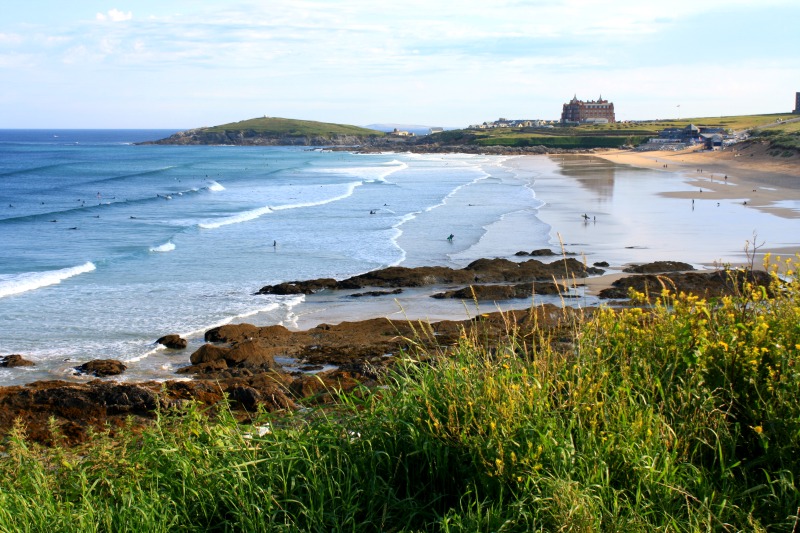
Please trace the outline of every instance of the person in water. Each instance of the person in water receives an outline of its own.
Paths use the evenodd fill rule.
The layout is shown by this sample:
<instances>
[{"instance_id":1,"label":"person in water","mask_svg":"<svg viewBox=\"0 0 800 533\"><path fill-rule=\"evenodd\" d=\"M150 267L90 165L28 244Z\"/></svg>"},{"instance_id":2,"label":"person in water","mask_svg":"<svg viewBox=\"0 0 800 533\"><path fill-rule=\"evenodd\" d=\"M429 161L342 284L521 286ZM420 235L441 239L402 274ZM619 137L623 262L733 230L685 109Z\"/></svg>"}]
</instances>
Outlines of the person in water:
<instances>
[{"instance_id":1,"label":"person in water","mask_svg":"<svg viewBox=\"0 0 800 533\"><path fill-rule=\"evenodd\" d=\"M452 241L454 237L455 236L451 233L448 237L447 240L451 242L452 242Z\"/></svg>"}]
</instances>

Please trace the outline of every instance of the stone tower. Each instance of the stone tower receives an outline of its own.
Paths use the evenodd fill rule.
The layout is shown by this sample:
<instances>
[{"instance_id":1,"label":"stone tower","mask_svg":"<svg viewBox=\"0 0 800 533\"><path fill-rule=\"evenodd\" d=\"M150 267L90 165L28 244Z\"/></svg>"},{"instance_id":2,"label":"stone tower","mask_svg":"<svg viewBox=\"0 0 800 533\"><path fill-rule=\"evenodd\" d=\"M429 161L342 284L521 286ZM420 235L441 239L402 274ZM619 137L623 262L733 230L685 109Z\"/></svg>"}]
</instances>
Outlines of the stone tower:
<instances>
[{"instance_id":1,"label":"stone tower","mask_svg":"<svg viewBox=\"0 0 800 533\"><path fill-rule=\"evenodd\" d=\"M798 114L800 114L800 92L797 92L796 95L796 101L795 108L793 112L793 113Z\"/></svg>"}]
</instances>

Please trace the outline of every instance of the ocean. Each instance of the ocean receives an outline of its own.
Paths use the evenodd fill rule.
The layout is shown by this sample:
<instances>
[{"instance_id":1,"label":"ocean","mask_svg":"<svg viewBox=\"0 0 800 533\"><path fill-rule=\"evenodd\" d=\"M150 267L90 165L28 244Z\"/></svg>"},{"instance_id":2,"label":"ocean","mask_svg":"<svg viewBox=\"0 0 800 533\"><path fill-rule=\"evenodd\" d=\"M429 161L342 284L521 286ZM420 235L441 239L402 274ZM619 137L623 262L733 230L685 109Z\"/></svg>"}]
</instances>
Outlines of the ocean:
<instances>
[{"instance_id":1,"label":"ocean","mask_svg":"<svg viewBox=\"0 0 800 533\"><path fill-rule=\"evenodd\" d=\"M744 206L748 194L729 179L733 199L720 201L698 192L695 200L668 197L664 193L696 191L683 174L635 168L587 156L527 157L393 153L371 154L291 147L193 146L135 145L171 135L174 130L0 130L0 332L0 355L20 354L36 363L35 367L0 369L0 386L46 379L86 380L75 375L74 367L91 359L114 358L129 365L121 380L170 379L202 342L204 332L214 326L240 322L303 329L320 324L380 316L427 319L462 318L498 309L523 308L534 303L564 303L558 296L485 304L428 298L437 288L405 289L401 295L352 299L346 291L305 296L268 296L254 294L264 285L326 277L341 279L387 266L442 265L460 269L478 258L502 257L514 260L516 251L564 248L589 264L606 260L614 271L631 262L681 260L700 266L748 261L743 249L749 239L767 247L797 246L796 222ZM189 339L189 349L172 352L154 343L159 336L175 333ZM579 290L568 305L595 305L597 300Z\"/></svg>"},{"instance_id":2,"label":"ocean","mask_svg":"<svg viewBox=\"0 0 800 533\"><path fill-rule=\"evenodd\" d=\"M494 242L490 251L504 253L549 246L550 227L535 216L542 202L537 200L530 171L523 176L501 165L506 158L466 155L360 154L290 147L179 146L134 145L141 141L163 138L174 131L154 130L1 130L0 135L0 325L0 355L18 353L38 364L30 368L0 369L0 385L44 379L73 379L75 365L95 358L117 358L130 366L123 379L171 378L176 368L188 363L188 351L176 355L153 343L160 335L176 333L189 338L198 347L207 328L232 322L297 326L299 317L338 305L345 317L350 303L327 296L314 303L304 296L266 296L253 294L263 285L323 277L343 278L390 265L447 265L461 268L487 251L484 239L491 227L513 218L515 229ZM436 308L444 303L429 303L431 314L451 315L464 312Z\"/></svg>"}]
</instances>

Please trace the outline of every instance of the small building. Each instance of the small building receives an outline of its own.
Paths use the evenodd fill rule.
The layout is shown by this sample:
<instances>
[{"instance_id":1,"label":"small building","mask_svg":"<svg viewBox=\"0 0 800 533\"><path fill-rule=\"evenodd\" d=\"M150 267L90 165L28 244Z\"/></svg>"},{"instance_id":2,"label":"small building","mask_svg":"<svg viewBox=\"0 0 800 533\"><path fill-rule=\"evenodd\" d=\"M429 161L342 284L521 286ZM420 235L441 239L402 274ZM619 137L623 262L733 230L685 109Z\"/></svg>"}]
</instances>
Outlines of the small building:
<instances>
[{"instance_id":1,"label":"small building","mask_svg":"<svg viewBox=\"0 0 800 533\"><path fill-rule=\"evenodd\" d=\"M561 124L574 123L616 123L615 117L614 104L603 99L601 95L597 101L584 101L578 100L576 94L571 101L563 105L561 120ZM605 122L601 122L604 118Z\"/></svg>"},{"instance_id":2,"label":"small building","mask_svg":"<svg viewBox=\"0 0 800 533\"><path fill-rule=\"evenodd\" d=\"M414 133L407 131L403 130L399 130L395 127L392 132L388 134L392 136L407 137L413 137Z\"/></svg>"},{"instance_id":3,"label":"small building","mask_svg":"<svg viewBox=\"0 0 800 533\"><path fill-rule=\"evenodd\" d=\"M717 133L709 134L704 133L700 135L701 138L704 144L704 148L710 150L717 150L723 148L723 136Z\"/></svg>"}]
</instances>

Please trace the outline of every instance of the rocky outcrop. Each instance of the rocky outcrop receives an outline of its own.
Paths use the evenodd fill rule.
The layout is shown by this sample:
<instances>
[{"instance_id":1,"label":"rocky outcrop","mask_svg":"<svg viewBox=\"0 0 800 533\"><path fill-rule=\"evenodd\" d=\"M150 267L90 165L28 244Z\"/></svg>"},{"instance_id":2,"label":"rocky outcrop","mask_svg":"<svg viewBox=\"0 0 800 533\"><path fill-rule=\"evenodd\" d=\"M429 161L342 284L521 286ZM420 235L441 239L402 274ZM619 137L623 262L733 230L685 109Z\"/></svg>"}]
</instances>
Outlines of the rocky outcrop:
<instances>
[{"instance_id":1,"label":"rocky outcrop","mask_svg":"<svg viewBox=\"0 0 800 533\"><path fill-rule=\"evenodd\" d=\"M252 146L346 146L350 147L357 146L370 142L370 137L366 136L339 134L335 135L284 135L272 133L265 133L252 130L236 130L210 131L205 128L198 128L179 132L164 139L148 142L143 144L192 145L229 145Z\"/></svg>"},{"instance_id":2,"label":"rocky outcrop","mask_svg":"<svg viewBox=\"0 0 800 533\"><path fill-rule=\"evenodd\" d=\"M659 296L665 287L673 294L682 292L694 294L704 298L709 298L732 294L741 290L745 282L768 287L771 281L770 275L762 271L731 270L727 271L675 273L668 273L660 275L648 274L625 277L613 282L612 287L604 289L599 292L599 297L605 299L626 299L631 288L639 292Z\"/></svg>"},{"instance_id":3,"label":"rocky outcrop","mask_svg":"<svg viewBox=\"0 0 800 533\"><path fill-rule=\"evenodd\" d=\"M562 255L568 255L566 256L576 255L575 253L569 252L557 253L549 249L545 248L543 249L539 249L528 252L526 251L519 251L515 253L515 256L523 257L525 256L540 257L544 257Z\"/></svg>"},{"instance_id":4,"label":"rocky outcrop","mask_svg":"<svg viewBox=\"0 0 800 533\"><path fill-rule=\"evenodd\" d=\"M628 273L639 273L643 274L654 273L679 272L684 271L690 271L695 270L693 266L687 263L676 261L657 261L640 265L633 265L624 269L623 272Z\"/></svg>"},{"instance_id":5,"label":"rocky outcrop","mask_svg":"<svg viewBox=\"0 0 800 533\"><path fill-rule=\"evenodd\" d=\"M170 334L161 337L155 342L164 346L169 349L177 350L184 349L188 346L188 341L175 334Z\"/></svg>"},{"instance_id":6,"label":"rocky outcrop","mask_svg":"<svg viewBox=\"0 0 800 533\"><path fill-rule=\"evenodd\" d=\"M87 439L91 431L109 430L112 434L130 419L135 424L142 424L154 417L157 409L165 410L182 406L191 401L196 401L209 406L218 404L227 394L235 404L251 410L259 406L268 411L298 408L288 389L289 383L278 377L260 375L248 378L208 381L176 381L129 384L97 380L82 384L59 381L42 381L23 386L0 387L0 435L6 435L17 421L22 423L29 439L46 444L54 444L56 440L69 445L80 443Z\"/></svg>"},{"instance_id":7,"label":"rocky outcrop","mask_svg":"<svg viewBox=\"0 0 800 533\"><path fill-rule=\"evenodd\" d=\"M75 368L78 373L85 374L90 374L96 377L104 377L121 374L127 369L127 366L117 360L105 359L103 360L94 360L83 364Z\"/></svg>"},{"instance_id":8,"label":"rocky outcrop","mask_svg":"<svg viewBox=\"0 0 800 533\"><path fill-rule=\"evenodd\" d=\"M410 268L397 266L374 271L340 281L327 278L307 281L295 281L261 288L257 294L308 294L324 289L361 289L367 287L417 287L444 284L474 285L484 283L527 283L565 278L580 278L603 273L600 269L586 266L574 258L562 259L547 263L533 259L523 262L516 262L500 258L494 259L478 259L461 270L440 266Z\"/></svg>"},{"instance_id":9,"label":"rocky outcrop","mask_svg":"<svg viewBox=\"0 0 800 533\"><path fill-rule=\"evenodd\" d=\"M0 357L0 367L11 368L16 367L20 367L35 366L35 363L26 359L22 355L16 354L9 355Z\"/></svg>"},{"instance_id":10,"label":"rocky outcrop","mask_svg":"<svg viewBox=\"0 0 800 533\"><path fill-rule=\"evenodd\" d=\"M268 347L263 346L259 340L247 339L232 344L230 347L219 346L212 344L206 344L202 346L190 356L190 360L193 365L218 361L224 361L227 367L234 368L252 368L267 369L275 367L274 355Z\"/></svg>"},{"instance_id":11,"label":"rocky outcrop","mask_svg":"<svg viewBox=\"0 0 800 533\"><path fill-rule=\"evenodd\" d=\"M351 298L370 297L376 297L390 295L400 294L404 291L400 288L392 290L376 291L367 291L359 293L355 293L350 295Z\"/></svg>"},{"instance_id":12,"label":"rocky outcrop","mask_svg":"<svg viewBox=\"0 0 800 533\"><path fill-rule=\"evenodd\" d=\"M480 301L496 301L513 299L530 298L533 294L544 295L566 295L570 292L566 286L557 284L552 282L536 282L529 284L501 285L477 285L455 290L441 292L432 295L433 298L442 299L450 298L457 299L474 299Z\"/></svg>"}]
</instances>

